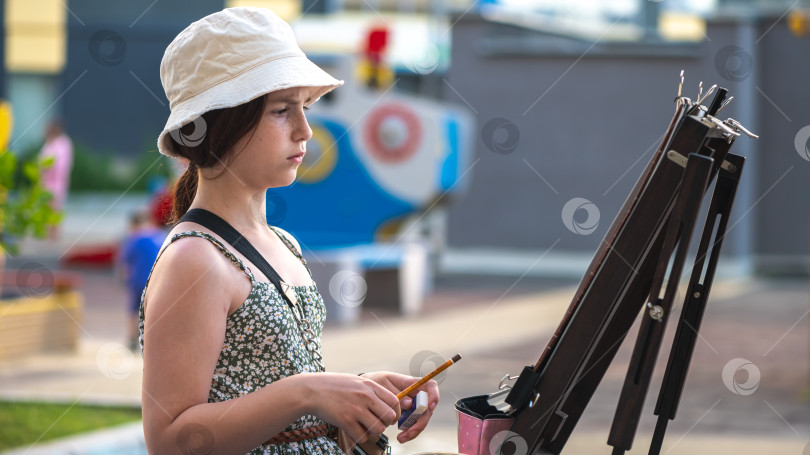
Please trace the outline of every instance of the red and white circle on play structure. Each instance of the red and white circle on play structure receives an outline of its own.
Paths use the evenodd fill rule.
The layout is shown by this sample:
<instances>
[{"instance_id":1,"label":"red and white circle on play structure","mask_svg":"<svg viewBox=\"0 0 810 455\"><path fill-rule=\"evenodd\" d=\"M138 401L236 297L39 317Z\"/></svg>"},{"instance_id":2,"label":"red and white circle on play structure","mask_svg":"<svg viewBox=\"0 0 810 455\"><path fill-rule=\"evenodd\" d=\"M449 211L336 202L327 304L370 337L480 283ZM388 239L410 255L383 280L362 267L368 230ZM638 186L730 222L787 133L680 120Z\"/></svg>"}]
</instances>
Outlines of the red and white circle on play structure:
<instances>
[{"instance_id":1,"label":"red and white circle on play structure","mask_svg":"<svg viewBox=\"0 0 810 455\"><path fill-rule=\"evenodd\" d=\"M386 104L372 111L368 116L366 121L364 138L370 154L381 162L390 163L398 163L407 160L418 151L422 138L422 127L416 114L412 109L400 104Z\"/></svg>"}]
</instances>

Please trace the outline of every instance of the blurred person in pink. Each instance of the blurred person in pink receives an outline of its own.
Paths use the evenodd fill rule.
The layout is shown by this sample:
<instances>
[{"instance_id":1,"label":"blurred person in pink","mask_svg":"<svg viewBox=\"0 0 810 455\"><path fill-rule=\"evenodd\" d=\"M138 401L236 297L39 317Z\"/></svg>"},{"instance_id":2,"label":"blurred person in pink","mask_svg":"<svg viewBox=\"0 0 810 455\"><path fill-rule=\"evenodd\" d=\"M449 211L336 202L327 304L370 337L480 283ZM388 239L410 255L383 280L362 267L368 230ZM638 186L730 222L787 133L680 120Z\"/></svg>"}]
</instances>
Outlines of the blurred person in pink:
<instances>
[{"instance_id":1,"label":"blurred person in pink","mask_svg":"<svg viewBox=\"0 0 810 455\"><path fill-rule=\"evenodd\" d=\"M73 161L73 147L70 139L66 134L59 120L51 120L48 124L45 131L45 143L42 148L39 155L40 160L53 159L53 163L42 173L42 182L44 187L53 195L52 206L55 210L62 210L66 200L70 181L70 177Z\"/></svg>"}]
</instances>

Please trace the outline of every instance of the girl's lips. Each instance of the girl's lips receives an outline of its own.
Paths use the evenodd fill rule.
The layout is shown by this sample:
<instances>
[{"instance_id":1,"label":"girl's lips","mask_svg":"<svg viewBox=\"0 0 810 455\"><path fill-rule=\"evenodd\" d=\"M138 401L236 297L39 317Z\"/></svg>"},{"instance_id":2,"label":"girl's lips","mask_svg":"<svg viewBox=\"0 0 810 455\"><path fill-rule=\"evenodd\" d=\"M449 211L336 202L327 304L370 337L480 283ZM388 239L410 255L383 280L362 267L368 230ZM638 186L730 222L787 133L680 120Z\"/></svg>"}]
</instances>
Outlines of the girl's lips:
<instances>
[{"instance_id":1,"label":"girl's lips","mask_svg":"<svg viewBox=\"0 0 810 455\"><path fill-rule=\"evenodd\" d=\"M297 163L301 163L305 154L305 152L299 152L299 153L292 156L287 159L290 160L291 160Z\"/></svg>"}]
</instances>

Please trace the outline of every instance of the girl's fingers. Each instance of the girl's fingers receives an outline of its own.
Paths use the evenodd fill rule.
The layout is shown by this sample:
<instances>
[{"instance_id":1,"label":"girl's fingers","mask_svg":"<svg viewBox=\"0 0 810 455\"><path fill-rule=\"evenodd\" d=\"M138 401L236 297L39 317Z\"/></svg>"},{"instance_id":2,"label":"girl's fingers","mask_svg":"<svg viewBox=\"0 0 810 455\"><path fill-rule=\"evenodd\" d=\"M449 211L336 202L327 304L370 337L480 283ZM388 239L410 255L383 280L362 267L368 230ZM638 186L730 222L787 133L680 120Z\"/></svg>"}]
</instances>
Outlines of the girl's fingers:
<instances>
[{"instance_id":1,"label":"girl's fingers","mask_svg":"<svg viewBox=\"0 0 810 455\"><path fill-rule=\"evenodd\" d=\"M348 435L351 440L351 442L355 444L362 441L366 433L366 431L360 424L356 423L351 423L348 428L342 428Z\"/></svg>"},{"instance_id":2,"label":"girl's fingers","mask_svg":"<svg viewBox=\"0 0 810 455\"><path fill-rule=\"evenodd\" d=\"M366 442L378 438L380 434L382 434L387 426L382 423L380 419L379 419L374 416L365 419L362 423L366 429L359 441Z\"/></svg>"},{"instance_id":3,"label":"girl's fingers","mask_svg":"<svg viewBox=\"0 0 810 455\"><path fill-rule=\"evenodd\" d=\"M404 398L400 401L401 409L405 410L410 409L411 405L412 407L413 399L409 396L408 396Z\"/></svg>"},{"instance_id":4,"label":"girl's fingers","mask_svg":"<svg viewBox=\"0 0 810 455\"><path fill-rule=\"evenodd\" d=\"M432 416L432 410L427 410L423 415L418 418L417 422L414 423L414 425L399 434L397 438L400 442L404 443L417 437L427 426L429 421Z\"/></svg>"}]
</instances>

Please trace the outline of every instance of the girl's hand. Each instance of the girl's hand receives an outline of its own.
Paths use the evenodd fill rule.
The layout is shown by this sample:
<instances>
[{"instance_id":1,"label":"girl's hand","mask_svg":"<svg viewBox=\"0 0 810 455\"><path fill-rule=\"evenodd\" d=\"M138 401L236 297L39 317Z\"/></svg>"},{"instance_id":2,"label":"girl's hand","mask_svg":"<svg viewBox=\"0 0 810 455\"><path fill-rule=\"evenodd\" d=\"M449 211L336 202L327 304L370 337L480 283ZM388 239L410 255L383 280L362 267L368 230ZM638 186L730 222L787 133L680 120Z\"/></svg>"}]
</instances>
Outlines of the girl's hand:
<instances>
[{"instance_id":1,"label":"girl's hand","mask_svg":"<svg viewBox=\"0 0 810 455\"><path fill-rule=\"evenodd\" d=\"M397 439L400 443L404 443L417 437L424 429L427 425L438 403L439 399L438 383L434 380L430 380L416 390L412 392L410 396L403 398L400 403L400 409L410 409L413 399L419 391L426 391L428 394L428 409L423 415L419 417L416 423L412 426L398 435ZM394 394L397 394L411 385L419 379L411 376L390 372L374 372L372 373L365 373L361 376L372 380L379 384Z\"/></svg>"},{"instance_id":2,"label":"girl's hand","mask_svg":"<svg viewBox=\"0 0 810 455\"><path fill-rule=\"evenodd\" d=\"M354 442L376 441L386 428L398 421L400 414L400 405L394 392L372 380L355 375L332 373L305 373L297 376L307 379L306 395L310 402L310 412L344 430Z\"/></svg>"}]
</instances>

